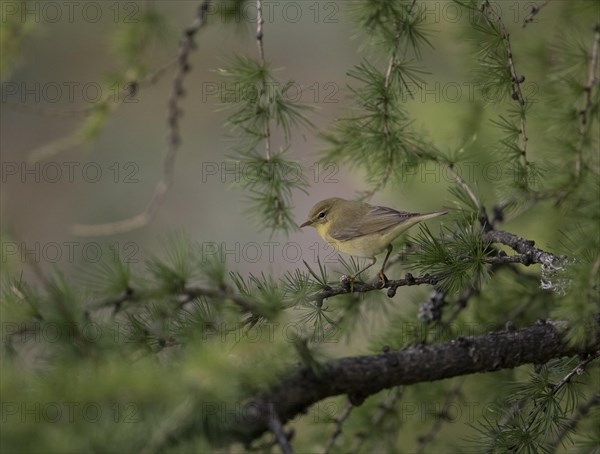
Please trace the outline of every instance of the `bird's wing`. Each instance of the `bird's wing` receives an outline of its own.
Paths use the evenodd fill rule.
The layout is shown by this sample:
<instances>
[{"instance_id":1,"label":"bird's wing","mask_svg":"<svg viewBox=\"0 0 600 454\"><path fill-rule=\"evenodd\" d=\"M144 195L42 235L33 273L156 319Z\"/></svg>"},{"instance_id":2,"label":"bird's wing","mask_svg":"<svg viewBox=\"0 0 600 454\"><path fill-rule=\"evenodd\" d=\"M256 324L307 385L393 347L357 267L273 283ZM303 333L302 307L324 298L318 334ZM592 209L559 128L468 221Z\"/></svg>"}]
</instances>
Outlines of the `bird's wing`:
<instances>
[{"instance_id":1,"label":"bird's wing","mask_svg":"<svg viewBox=\"0 0 600 454\"><path fill-rule=\"evenodd\" d=\"M369 211L358 219L355 219L345 225L333 225L328 232L332 238L339 241L343 241L373 233L384 233L391 228L419 214L399 211L390 208L381 206L371 206Z\"/></svg>"}]
</instances>

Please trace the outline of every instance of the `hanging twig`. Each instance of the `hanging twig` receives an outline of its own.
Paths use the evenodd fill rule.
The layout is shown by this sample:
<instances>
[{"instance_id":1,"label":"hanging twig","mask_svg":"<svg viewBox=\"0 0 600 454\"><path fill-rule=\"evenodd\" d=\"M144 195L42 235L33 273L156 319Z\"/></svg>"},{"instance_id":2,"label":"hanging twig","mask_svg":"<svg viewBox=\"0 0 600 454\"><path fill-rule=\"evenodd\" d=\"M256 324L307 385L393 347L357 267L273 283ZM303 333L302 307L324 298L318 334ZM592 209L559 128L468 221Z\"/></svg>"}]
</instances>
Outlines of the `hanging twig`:
<instances>
[{"instance_id":1,"label":"hanging twig","mask_svg":"<svg viewBox=\"0 0 600 454\"><path fill-rule=\"evenodd\" d=\"M506 52L507 64L510 74L513 89L512 98L518 102L522 109L520 117L520 150L522 163L526 166L530 164L527 158L527 145L528 141L524 111L526 102L521 89L521 84L524 82L525 78L517 73L515 66L513 54L510 39L510 35L501 17L490 4L489 0L485 0L481 8L487 20L491 23L496 23L499 28Z\"/></svg>"},{"instance_id":2,"label":"hanging twig","mask_svg":"<svg viewBox=\"0 0 600 454\"><path fill-rule=\"evenodd\" d=\"M161 180L156 185L153 197L144 211L132 217L119 221L100 224L77 224L72 227L72 233L79 236L102 236L126 232L139 228L149 223L157 213L172 183L174 166L181 141L179 127L182 114L179 104L185 93L183 86L183 82L186 76L190 71L189 57L195 46L194 38L197 33L205 24L210 0L204 0L198 7L196 16L192 24L184 30L180 43L177 55L178 69L176 74L168 104L168 129L167 150L163 162L163 168Z\"/></svg>"}]
</instances>

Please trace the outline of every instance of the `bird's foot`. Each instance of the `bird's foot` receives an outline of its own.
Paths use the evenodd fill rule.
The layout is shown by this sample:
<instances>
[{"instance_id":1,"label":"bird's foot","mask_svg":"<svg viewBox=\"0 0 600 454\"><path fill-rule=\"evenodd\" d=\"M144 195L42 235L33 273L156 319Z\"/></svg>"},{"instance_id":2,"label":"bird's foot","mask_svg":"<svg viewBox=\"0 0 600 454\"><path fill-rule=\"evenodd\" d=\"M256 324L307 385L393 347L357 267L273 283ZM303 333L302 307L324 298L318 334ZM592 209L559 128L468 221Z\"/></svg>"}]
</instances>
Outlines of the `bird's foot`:
<instances>
[{"instance_id":1,"label":"bird's foot","mask_svg":"<svg viewBox=\"0 0 600 454\"><path fill-rule=\"evenodd\" d=\"M350 293L353 293L354 291L354 285L356 276L349 276L350 289Z\"/></svg>"},{"instance_id":2,"label":"bird's foot","mask_svg":"<svg viewBox=\"0 0 600 454\"><path fill-rule=\"evenodd\" d=\"M381 288L384 288L387 284L389 281L389 280L382 270L378 273L378 275L380 280Z\"/></svg>"}]
</instances>

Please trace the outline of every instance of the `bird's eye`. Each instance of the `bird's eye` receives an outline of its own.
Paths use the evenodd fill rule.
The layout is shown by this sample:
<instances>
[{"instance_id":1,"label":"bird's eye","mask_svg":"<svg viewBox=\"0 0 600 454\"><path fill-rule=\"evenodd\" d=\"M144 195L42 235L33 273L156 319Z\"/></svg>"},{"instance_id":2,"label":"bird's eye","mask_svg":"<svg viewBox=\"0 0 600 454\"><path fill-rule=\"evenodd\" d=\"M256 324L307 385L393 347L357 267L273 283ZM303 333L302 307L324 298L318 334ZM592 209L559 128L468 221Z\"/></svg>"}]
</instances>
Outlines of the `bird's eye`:
<instances>
[{"instance_id":1,"label":"bird's eye","mask_svg":"<svg viewBox=\"0 0 600 454\"><path fill-rule=\"evenodd\" d=\"M320 213L319 212L318 218L320 218L321 219L325 217L326 213L324 211Z\"/></svg>"}]
</instances>

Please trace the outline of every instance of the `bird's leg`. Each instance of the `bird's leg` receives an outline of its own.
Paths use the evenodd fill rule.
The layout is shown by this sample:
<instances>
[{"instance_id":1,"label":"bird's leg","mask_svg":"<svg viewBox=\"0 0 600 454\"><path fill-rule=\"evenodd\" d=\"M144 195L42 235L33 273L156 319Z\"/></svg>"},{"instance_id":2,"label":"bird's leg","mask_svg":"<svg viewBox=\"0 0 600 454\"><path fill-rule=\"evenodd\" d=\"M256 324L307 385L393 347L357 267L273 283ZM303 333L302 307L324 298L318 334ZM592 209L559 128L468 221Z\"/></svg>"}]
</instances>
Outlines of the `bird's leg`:
<instances>
[{"instance_id":1,"label":"bird's leg","mask_svg":"<svg viewBox=\"0 0 600 454\"><path fill-rule=\"evenodd\" d=\"M385 267L393 248L393 247L390 243L387 247L387 253L384 260L382 267L378 274L378 275L382 282L384 286L388 281L388 279L384 273Z\"/></svg>"},{"instance_id":2,"label":"bird's leg","mask_svg":"<svg viewBox=\"0 0 600 454\"><path fill-rule=\"evenodd\" d=\"M363 272L372 266L376 263L376 259L374 256L371 260L371 263L367 265L367 266L360 270L354 275L349 277L351 285L351 292L353 292L353 285L356 278L357 277Z\"/></svg>"}]
</instances>

